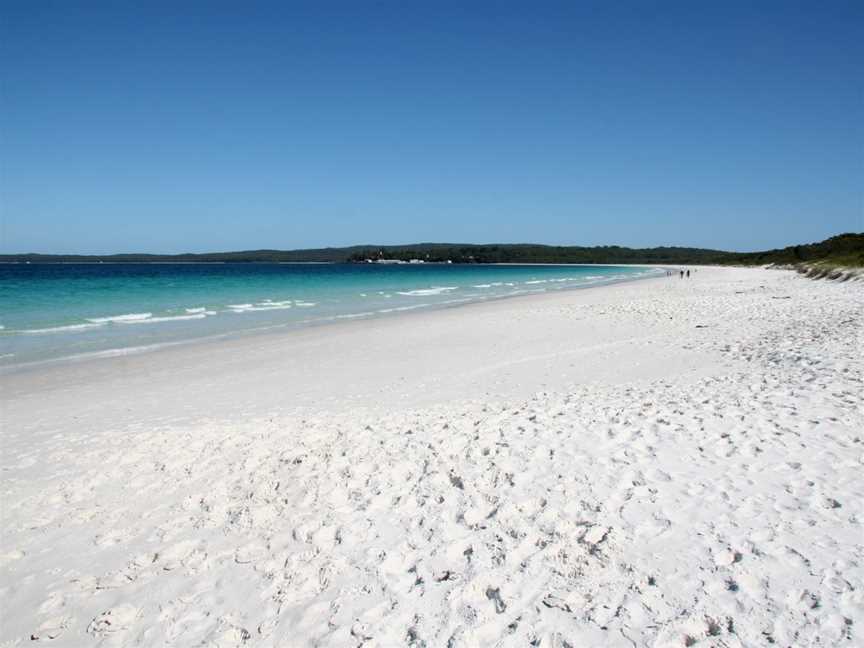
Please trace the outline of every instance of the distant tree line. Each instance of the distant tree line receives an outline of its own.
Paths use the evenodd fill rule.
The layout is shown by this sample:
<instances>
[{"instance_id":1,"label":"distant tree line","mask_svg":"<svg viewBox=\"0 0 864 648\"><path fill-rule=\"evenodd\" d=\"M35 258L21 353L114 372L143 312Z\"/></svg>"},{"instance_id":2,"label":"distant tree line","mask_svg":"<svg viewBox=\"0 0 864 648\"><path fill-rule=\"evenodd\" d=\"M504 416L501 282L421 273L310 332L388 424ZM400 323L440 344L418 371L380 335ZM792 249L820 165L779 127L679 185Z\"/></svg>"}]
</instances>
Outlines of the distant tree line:
<instances>
[{"instance_id":1,"label":"distant tree line","mask_svg":"<svg viewBox=\"0 0 864 648\"><path fill-rule=\"evenodd\" d=\"M785 248L760 252L732 254L724 263L757 265L772 264L788 264L822 262L831 262L839 265L864 266L864 233L846 233L812 244L790 246Z\"/></svg>"},{"instance_id":2,"label":"distant tree line","mask_svg":"<svg viewBox=\"0 0 864 648\"><path fill-rule=\"evenodd\" d=\"M612 263L720 263L728 253L712 250L668 247L645 249L634 249L615 246L591 247L575 247L515 244L511 245L465 245L439 246L426 248L419 246L383 247L355 252L348 258L348 262L363 262L368 260L387 259L408 261L416 259L431 262L476 263L480 264L497 263L583 263L587 264Z\"/></svg>"},{"instance_id":3,"label":"distant tree line","mask_svg":"<svg viewBox=\"0 0 864 648\"><path fill-rule=\"evenodd\" d=\"M485 263L684 264L741 264L745 265L780 264L834 260L847 265L864 265L864 232L837 235L822 242L760 252L740 253L698 248L662 247L639 249L616 246L583 247L518 244L483 245L426 243L397 246L376 246L372 245L298 250L263 250L193 254L163 255L148 254L74 255L11 254L0 255L0 262L61 263L96 263L101 262L124 263L241 263L330 262L363 262L381 259L408 261L416 259L426 262Z\"/></svg>"}]
</instances>

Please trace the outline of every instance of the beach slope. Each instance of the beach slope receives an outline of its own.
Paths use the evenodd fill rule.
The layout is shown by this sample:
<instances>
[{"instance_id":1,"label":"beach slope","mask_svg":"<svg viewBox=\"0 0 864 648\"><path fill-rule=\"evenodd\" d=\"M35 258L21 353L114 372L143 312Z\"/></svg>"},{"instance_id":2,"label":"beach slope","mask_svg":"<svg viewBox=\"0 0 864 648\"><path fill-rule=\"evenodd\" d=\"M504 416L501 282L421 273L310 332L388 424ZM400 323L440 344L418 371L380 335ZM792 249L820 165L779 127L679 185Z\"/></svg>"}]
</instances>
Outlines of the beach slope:
<instances>
[{"instance_id":1,"label":"beach slope","mask_svg":"<svg viewBox=\"0 0 864 648\"><path fill-rule=\"evenodd\" d=\"M690 279L664 278L170 349L2 374L2 545L0 549L0 646L16 646L36 640L59 646L479 646L854 646L864 644L864 284L810 280L780 269L699 268Z\"/></svg>"}]
</instances>

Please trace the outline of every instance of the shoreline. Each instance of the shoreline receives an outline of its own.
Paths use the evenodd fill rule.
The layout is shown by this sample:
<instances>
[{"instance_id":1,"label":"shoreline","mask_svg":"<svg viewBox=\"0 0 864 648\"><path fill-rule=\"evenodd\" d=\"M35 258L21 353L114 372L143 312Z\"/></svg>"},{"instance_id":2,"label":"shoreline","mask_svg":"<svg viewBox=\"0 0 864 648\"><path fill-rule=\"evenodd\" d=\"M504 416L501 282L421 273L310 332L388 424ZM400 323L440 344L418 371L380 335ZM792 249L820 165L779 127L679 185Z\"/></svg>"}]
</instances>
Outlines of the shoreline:
<instances>
[{"instance_id":1,"label":"shoreline","mask_svg":"<svg viewBox=\"0 0 864 648\"><path fill-rule=\"evenodd\" d=\"M0 475L5 520L0 549L1 644L50 639L57 646L136 645L386 646L425 642L428 646L621 645L857 645L864 640L864 499L862 439L864 424L864 362L857 344L864 333L861 284L816 282L787 271L706 268L687 281L624 282L601 290L569 290L327 327L120 358L0 378L3 418Z\"/></svg>"},{"instance_id":2,"label":"shoreline","mask_svg":"<svg viewBox=\"0 0 864 648\"><path fill-rule=\"evenodd\" d=\"M431 312L513 299L527 298L561 292L608 288L615 285L668 277L650 276L636 276L586 285L540 291L527 290L520 294L491 296L483 299L472 299L460 300L454 303L434 303L373 312L316 318L295 322L288 322L182 339L130 347L121 347L13 364L0 365L0 377L24 372L45 370L71 363L94 361L115 357L126 357L189 345L206 344L216 344L235 339L243 339L260 335L286 335L311 328L328 327L348 322L361 322L407 315L420 315ZM616 264L596 264L605 267L655 268L662 269L668 266ZM571 265L593 265L589 264L486 264L491 265L548 266Z\"/></svg>"},{"instance_id":3,"label":"shoreline","mask_svg":"<svg viewBox=\"0 0 864 648\"><path fill-rule=\"evenodd\" d=\"M52 410L73 413L78 420L98 427L132 425L156 403L163 421L197 420L208 415L230 419L236 417L236 392L243 395L255 413L305 408L342 410L366 406L382 393L397 393L400 407L434 403L443 399L477 398L497 390L522 397L552 384L562 385L565 376L582 381L587 373L556 350L571 334L566 325L567 314L556 312L562 303L592 309L623 292L625 296L642 294L642 288L667 277L644 277L645 281L623 281L591 289L560 290L362 319L349 319L318 326L284 329L160 347L144 353L85 359L0 373L0 405L9 421L19 419L22 435L42 430L29 424L27 412L44 408L44 399L58 398ZM529 346L520 327L507 329L507 343L490 343L490 335L504 321L535 311L555 329L535 331ZM443 337L443 349L483 348L475 366L463 355L443 354L428 336ZM633 327L629 325L607 336L612 347L632 345ZM580 319L586 334L594 337L594 323ZM506 360L505 348L521 347L521 353ZM506 367L522 365L520 374ZM656 375L655 364L645 369ZM554 370L561 374L553 379L549 374ZM553 340L543 339L552 332Z\"/></svg>"}]
</instances>

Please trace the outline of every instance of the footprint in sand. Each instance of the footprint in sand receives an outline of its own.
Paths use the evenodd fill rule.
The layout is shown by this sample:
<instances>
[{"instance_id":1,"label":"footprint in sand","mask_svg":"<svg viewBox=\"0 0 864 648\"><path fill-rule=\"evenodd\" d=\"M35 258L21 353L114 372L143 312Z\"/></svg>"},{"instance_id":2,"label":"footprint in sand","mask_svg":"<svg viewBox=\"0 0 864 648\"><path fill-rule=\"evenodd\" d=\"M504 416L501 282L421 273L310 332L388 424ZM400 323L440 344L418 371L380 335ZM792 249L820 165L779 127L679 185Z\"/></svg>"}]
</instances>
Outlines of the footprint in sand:
<instances>
[{"instance_id":1,"label":"footprint in sand","mask_svg":"<svg viewBox=\"0 0 864 648\"><path fill-rule=\"evenodd\" d=\"M729 549L727 549L718 553L715 557L715 563L717 566L726 567L741 561L742 556L739 552L735 552Z\"/></svg>"},{"instance_id":2,"label":"footprint in sand","mask_svg":"<svg viewBox=\"0 0 864 648\"><path fill-rule=\"evenodd\" d=\"M247 643L252 635L244 628L232 625L223 626L216 630L205 645L215 648L235 648L243 645Z\"/></svg>"},{"instance_id":3,"label":"footprint in sand","mask_svg":"<svg viewBox=\"0 0 864 648\"><path fill-rule=\"evenodd\" d=\"M266 638L273 634L279 622L278 616L270 616L260 623L257 629L258 633L262 638ZM278 615L278 612L273 613Z\"/></svg>"},{"instance_id":4,"label":"footprint in sand","mask_svg":"<svg viewBox=\"0 0 864 648\"><path fill-rule=\"evenodd\" d=\"M47 597L38 608L38 612L41 614L47 614L55 612L65 606L66 602L66 596L57 590L47 593Z\"/></svg>"},{"instance_id":5,"label":"footprint in sand","mask_svg":"<svg viewBox=\"0 0 864 648\"><path fill-rule=\"evenodd\" d=\"M197 548L197 543L194 541L184 541L167 548L159 553L156 558L160 563L163 571L170 571L185 565L189 562L199 563L199 560L192 560L196 554L201 553Z\"/></svg>"},{"instance_id":6,"label":"footprint in sand","mask_svg":"<svg viewBox=\"0 0 864 648\"><path fill-rule=\"evenodd\" d=\"M32 633L30 639L35 641L42 640L52 640L58 637L65 631L69 624L69 619L64 616L58 616L46 620L38 627L36 631Z\"/></svg>"},{"instance_id":7,"label":"footprint in sand","mask_svg":"<svg viewBox=\"0 0 864 648\"><path fill-rule=\"evenodd\" d=\"M98 578L95 587L100 590L112 589L122 587L131 583L137 579L142 569L153 562L158 558L155 554L142 554L132 559L124 569L106 574Z\"/></svg>"},{"instance_id":8,"label":"footprint in sand","mask_svg":"<svg viewBox=\"0 0 864 648\"><path fill-rule=\"evenodd\" d=\"M792 590L787 594L785 602L789 608L805 611L818 608L820 604L820 600L818 596L805 589L803 590Z\"/></svg>"},{"instance_id":9,"label":"footprint in sand","mask_svg":"<svg viewBox=\"0 0 864 648\"><path fill-rule=\"evenodd\" d=\"M486 598L493 602L496 614L501 614L505 611L507 607L501 597L500 588L496 588L488 587L485 593Z\"/></svg>"},{"instance_id":10,"label":"footprint in sand","mask_svg":"<svg viewBox=\"0 0 864 648\"><path fill-rule=\"evenodd\" d=\"M13 550L5 553L0 554L0 567L4 566L12 562L19 560L25 556L25 552L18 550Z\"/></svg>"},{"instance_id":11,"label":"footprint in sand","mask_svg":"<svg viewBox=\"0 0 864 648\"><path fill-rule=\"evenodd\" d=\"M351 636L360 641L361 643L372 640L374 635L371 628L368 624L358 621L351 626L350 632Z\"/></svg>"},{"instance_id":12,"label":"footprint in sand","mask_svg":"<svg viewBox=\"0 0 864 648\"><path fill-rule=\"evenodd\" d=\"M583 535L582 540L592 546L597 546L605 540L610 530L608 527L596 525L598 526L593 526Z\"/></svg>"},{"instance_id":13,"label":"footprint in sand","mask_svg":"<svg viewBox=\"0 0 864 648\"><path fill-rule=\"evenodd\" d=\"M637 537L643 539L653 539L665 533L671 528L672 524L670 520L656 514L649 519L637 526L634 530Z\"/></svg>"},{"instance_id":14,"label":"footprint in sand","mask_svg":"<svg viewBox=\"0 0 864 648\"><path fill-rule=\"evenodd\" d=\"M137 578L137 574L133 571L121 570L123 571L114 572L107 574L98 578L96 584L96 590L107 590L121 587L132 582Z\"/></svg>"},{"instance_id":15,"label":"footprint in sand","mask_svg":"<svg viewBox=\"0 0 864 648\"><path fill-rule=\"evenodd\" d=\"M121 604L102 613L93 619L87 628L87 632L97 637L105 636L128 629L139 617L140 611L137 607L129 604Z\"/></svg>"},{"instance_id":16,"label":"footprint in sand","mask_svg":"<svg viewBox=\"0 0 864 648\"><path fill-rule=\"evenodd\" d=\"M160 622L165 629L165 637L168 644L185 645L180 639L183 635L195 636L202 636L212 625L212 619L209 612L193 610L181 615L180 612L185 609L184 605L169 604L163 607L159 617Z\"/></svg>"},{"instance_id":17,"label":"footprint in sand","mask_svg":"<svg viewBox=\"0 0 864 648\"><path fill-rule=\"evenodd\" d=\"M266 547L262 544L253 542L238 548L235 552L235 560L238 564L257 563L263 560L266 555L267 551Z\"/></svg>"},{"instance_id":18,"label":"footprint in sand","mask_svg":"<svg viewBox=\"0 0 864 648\"><path fill-rule=\"evenodd\" d=\"M93 541L96 546L101 547L108 547L127 542L129 540L133 537L132 533L123 529L109 531L108 533L97 535Z\"/></svg>"}]
</instances>

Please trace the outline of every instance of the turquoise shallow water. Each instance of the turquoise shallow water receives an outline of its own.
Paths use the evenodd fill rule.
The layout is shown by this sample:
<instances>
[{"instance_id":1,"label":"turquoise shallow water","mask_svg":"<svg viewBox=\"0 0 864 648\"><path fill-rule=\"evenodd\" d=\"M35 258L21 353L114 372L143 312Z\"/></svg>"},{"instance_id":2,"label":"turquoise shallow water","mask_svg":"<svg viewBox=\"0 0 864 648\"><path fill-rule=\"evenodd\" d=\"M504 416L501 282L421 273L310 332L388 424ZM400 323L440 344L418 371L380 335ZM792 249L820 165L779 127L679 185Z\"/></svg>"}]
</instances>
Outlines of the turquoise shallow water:
<instances>
[{"instance_id":1,"label":"turquoise shallow water","mask_svg":"<svg viewBox=\"0 0 864 648\"><path fill-rule=\"evenodd\" d=\"M0 265L0 365L8 366L81 355L118 352L206 337L280 327L303 326L356 318L364 318L526 294L607 284L662 273L658 269L602 266L305 264L92 264L30 265Z\"/></svg>"}]
</instances>

